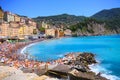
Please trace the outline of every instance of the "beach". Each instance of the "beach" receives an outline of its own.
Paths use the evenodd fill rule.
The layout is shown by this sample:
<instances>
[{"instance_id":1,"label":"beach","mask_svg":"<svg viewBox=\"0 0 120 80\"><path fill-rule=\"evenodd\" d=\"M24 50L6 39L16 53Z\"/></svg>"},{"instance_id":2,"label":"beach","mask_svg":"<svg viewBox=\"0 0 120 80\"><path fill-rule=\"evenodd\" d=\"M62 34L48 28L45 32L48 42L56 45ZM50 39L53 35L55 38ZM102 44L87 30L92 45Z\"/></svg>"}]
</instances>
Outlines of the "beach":
<instances>
[{"instance_id":1,"label":"beach","mask_svg":"<svg viewBox=\"0 0 120 80\"><path fill-rule=\"evenodd\" d=\"M30 47L29 48L28 52L32 53L32 55L39 57L41 57L37 59L39 60L46 61L50 58L54 60L64 57L64 55L70 52L91 52L96 55L95 58L97 60L98 64L97 66L95 65L91 66L94 68L92 70L98 73L99 72L103 73L102 74L102 75L111 80L119 80L119 74L120 74L118 70L120 69L119 66L119 48L120 50L119 45L120 45L119 43L119 39L120 41L119 35L106 35L104 36L94 36L78 37L64 38L53 40L47 41L43 41Z\"/></svg>"},{"instance_id":2,"label":"beach","mask_svg":"<svg viewBox=\"0 0 120 80\"><path fill-rule=\"evenodd\" d=\"M36 73L37 75L41 75L45 74L48 70L52 70L53 69L59 65L67 65L71 68L75 66L75 63L70 64L68 65L69 62L74 61L76 60L75 53L70 53L66 55L62 58L56 60L44 62L36 61L29 59L28 58L29 55L25 54L17 53L21 50L24 51L22 50L26 49L26 46L34 45L32 44L40 41L44 41L42 40L35 40L37 41L33 41L26 43L22 42L24 43L20 43L10 44L12 43L5 42L2 44L1 44L0 48L1 46L1 53L0 62L6 65L7 66L16 68L17 70L21 70L25 73ZM86 70L84 65L84 67L85 73L88 67L86 64ZM5 76L5 80L8 80L10 77L7 79ZM17 77L13 77L11 76L12 77L11 79L15 78ZM43 70L43 72L40 71ZM19 51L17 51L18 49ZM4 54L3 52L4 50ZM77 54L79 54L78 52ZM4 70L4 67L3 68ZM82 68L81 69L82 71Z\"/></svg>"},{"instance_id":3,"label":"beach","mask_svg":"<svg viewBox=\"0 0 120 80\"><path fill-rule=\"evenodd\" d=\"M68 52L64 54L64 57L62 53L61 55L60 53L59 58L48 61L42 61L34 59L34 57L32 58L28 58L29 55L26 55L24 52L24 50L25 50L29 47L35 46L35 45L39 44L39 42L43 44L44 42L49 45L51 41L53 45L53 42L56 41L56 40L42 41L44 40L35 40L37 41L32 41L28 43L22 42L24 43L18 43L14 44L8 43L6 42L0 45L1 49L1 53L0 62L3 64L1 65L5 65L16 68L16 69L21 70L25 73L34 73L40 76L45 75L43 74L48 73L50 74L51 74L51 71L50 72L50 73L49 72L49 70L54 71L55 67L58 67L60 65L64 66L65 65L69 66L71 68L74 66L75 70L76 69L80 70L78 69L80 68L81 71L81 67L78 68L78 67L76 68L75 63L71 64L70 63L76 60L76 58L78 55L84 53L82 52ZM90 65L86 66L86 69L82 69L82 71L88 72L91 71L95 73L96 74L92 74L92 75L96 75L97 76L98 74L102 76L102 77L106 77L107 79L114 80L118 80L120 79L116 76L112 75L110 75L108 70L107 70L99 64L101 64L102 63L97 59L96 58L96 54L94 59L98 60L99 61L95 61L99 63L95 64L97 63L88 64ZM73 72L72 70L72 75L76 76L78 75L73 74L74 71L78 73L79 74L81 74L81 72L74 70ZM98 73L102 71L104 71L107 73L101 72L103 73ZM61 41L60 42L56 42L60 44L61 44ZM51 76L52 75L47 75L47 76ZM70 38L66 38L64 39L68 39ZM20 55L18 52L20 51ZM65 70L62 70L59 72L63 71ZM59 77L57 76L53 78ZM21 52L22 52L23 52L22 55ZM66 73L69 74L69 72ZM62 38L60 39L61 40L62 40ZM39 47L42 48L44 47ZM58 40L59 40L58 38L57 41ZM17 51L18 49L19 51ZM92 54L94 54L93 52ZM84 63L83 61L82 63ZM40 42L41 41L43 42ZM4 48L5 47L7 48ZM69 62L69 65L68 64ZM70 71L71 73L71 70ZM88 76L88 73L87 74Z\"/></svg>"},{"instance_id":4,"label":"beach","mask_svg":"<svg viewBox=\"0 0 120 80\"><path fill-rule=\"evenodd\" d=\"M17 53L18 51L16 50L24 49L22 50L26 49L25 46L29 46L34 44L32 43L35 43L43 40L37 40L35 41L34 41L26 43L19 43L13 44L6 42L2 44L1 45L1 51L4 51L4 55L2 52L1 55L0 62L6 65L7 66L16 68L17 70L21 70L25 73L34 73L38 75L42 75L48 72L48 70L54 70L54 68L60 65L61 65L62 68L64 65L69 66L69 70L71 68L77 69L75 70L80 69L82 71L87 72L89 68L88 67L87 65L83 65L83 67L75 67L75 63L73 63L67 64L72 61L74 62L76 60L76 56L73 54L77 54L78 55L82 53L70 53L66 54L63 58L60 58L56 60L44 62L36 61L33 60L35 59L32 60L27 57L30 55L25 54ZM10 79L14 79L19 77L12 77L14 76L14 73L11 77L13 78ZM10 77L6 78L5 76L5 80L8 80ZM89 55L89 52L88 55L88 56L93 55L91 54ZM95 62L96 63L93 59L93 62L93 63ZM88 64L91 64L92 62L90 63ZM82 65L80 64L79 64L80 66ZM88 73L85 74L88 75ZM96 77L98 77L97 74ZM56 75L55 79L57 77ZM63 69L62 71L64 71ZM49 74L48 76L50 76ZM60 74L59 76L61 76ZM25 77L24 75L23 77ZM95 78L94 76L93 78ZM7 48L4 48L5 47ZM87 58L86 59L87 61ZM4 70L4 67L3 68Z\"/></svg>"}]
</instances>

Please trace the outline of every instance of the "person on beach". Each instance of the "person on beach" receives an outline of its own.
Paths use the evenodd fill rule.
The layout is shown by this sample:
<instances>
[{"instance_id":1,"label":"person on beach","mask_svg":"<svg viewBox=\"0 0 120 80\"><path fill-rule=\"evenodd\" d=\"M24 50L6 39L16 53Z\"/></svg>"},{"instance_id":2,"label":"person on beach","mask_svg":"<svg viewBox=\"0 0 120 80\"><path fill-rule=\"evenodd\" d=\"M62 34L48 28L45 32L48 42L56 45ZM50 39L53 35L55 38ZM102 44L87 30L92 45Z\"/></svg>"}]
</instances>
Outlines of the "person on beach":
<instances>
[{"instance_id":1,"label":"person on beach","mask_svg":"<svg viewBox=\"0 0 120 80\"><path fill-rule=\"evenodd\" d=\"M45 69L47 72L48 68L48 61L45 65Z\"/></svg>"}]
</instances>

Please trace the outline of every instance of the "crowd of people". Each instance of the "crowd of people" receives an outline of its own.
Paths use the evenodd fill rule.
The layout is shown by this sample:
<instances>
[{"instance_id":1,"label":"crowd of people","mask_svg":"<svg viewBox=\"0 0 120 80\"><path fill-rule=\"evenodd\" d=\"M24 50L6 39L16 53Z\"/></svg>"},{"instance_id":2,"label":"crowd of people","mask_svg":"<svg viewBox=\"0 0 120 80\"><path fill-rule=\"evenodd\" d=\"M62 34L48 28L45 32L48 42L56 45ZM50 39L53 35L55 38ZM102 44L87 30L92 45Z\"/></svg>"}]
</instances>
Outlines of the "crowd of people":
<instances>
[{"instance_id":1,"label":"crowd of people","mask_svg":"<svg viewBox=\"0 0 120 80\"><path fill-rule=\"evenodd\" d=\"M0 44L0 63L2 63L9 66L14 67L18 69L27 68L32 68L30 69L35 68L41 68L39 67L44 66L48 68L49 65L64 64L68 63L70 60L75 60L75 55L72 53L68 53L70 54L64 55L66 56L57 60L54 60L49 62L45 62L37 61L33 59L29 59L28 57L29 56L25 54L21 54L20 51L17 50L19 50L26 46L27 45L33 43L33 41L25 43L27 42L22 42L10 43L6 41ZM34 41L34 42L38 42L36 41Z\"/></svg>"}]
</instances>

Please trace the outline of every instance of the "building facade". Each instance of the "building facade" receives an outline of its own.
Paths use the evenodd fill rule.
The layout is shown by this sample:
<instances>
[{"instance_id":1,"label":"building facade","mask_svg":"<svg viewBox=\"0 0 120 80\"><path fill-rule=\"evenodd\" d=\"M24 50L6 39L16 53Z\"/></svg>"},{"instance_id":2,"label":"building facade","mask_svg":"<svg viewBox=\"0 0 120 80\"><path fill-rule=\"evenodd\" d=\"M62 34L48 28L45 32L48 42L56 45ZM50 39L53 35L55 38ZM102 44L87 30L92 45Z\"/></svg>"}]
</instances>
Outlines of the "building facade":
<instances>
[{"instance_id":1,"label":"building facade","mask_svg":"<svg viewBox=\"0 0 120 80\"><path fill-rule=\"evenodd\" d=\"M0 23L2 23L3 22L4 12L0 6Z\"/></svg>"},{"instance_id":2,"label":"building facade","mask_svg":"<svg viewBox=\"0 0 120 80\"><path fill-rule=\"evenodd\" d=\"M9 12L4 12L4 21L9 22L14 22L15 21L14 16L15 15Z\"/></svg>"},{"instance_id":3,"label":"building facade","mask_svg":"<svg viewBox=\"0 0 120 80\"><path fill-rule=\"evenodd\" d=\"M18 15L14 15L14 21L16 22L20 22L21 20L21 19Z\"/></svg>"},{"instance_id":4,"label":"building facade","mask_svg":"<svg viewBox=\"0 0 120 80\"><path fill-rule=\"evenodd\" d=\"M27 36L34 35L35 32L37 31L36 22L35 22L31 19L26 17L26 16L21 17L15 14L8 12L4 12L0 6L0 37L3 38L1 37L6 38L16 38L16 37L20 39L24 39L26 35Z\"/></svg>"},{"instance_id":5,"label":"building facade","mask_svg":"<svg viewBox=\"0 0 120 80\"><path fill-rule=\"evenodd\" d=\"M45 29L45 35L48 36L52 36L56 38L63 37L64 36L64 32L58 28L52 28L48 29Z\"/></svg>"},{"instance_id":6,"label":"building facade","mask_svg":"<svg viewBox=\"0 0 120 80\"><path fill-rule=\"evenodd\" d=\"M4 37L8 37L9 35L9 24L7 23L3 23L1 24L0 25L0 36L4 38Z\"/></svg>"},{"instance_id":7,"label":"building facade","mask_svg":"<svg viewBox=\"0 0 120 80\"><path fill-rule=\"evenodd\" d=\"M20 24L13 22L9 22L11 23L4 23L0 24L0 37L7 38L7 37L10 38L14 38L25 39L25 35L26 36L34 35L33 31L37 28L34 26L30 26L23 24L25 25L20 25Z\"/></svg>"},{"instance_id":8,"label":"building facade","mask_svg":"<svg viewBox=\"0 0 120 80\"><path fill-rule=\"evenodd\" d=\"M25 17L21 17L20 20L20 22L25 24L26 17L25 19Z\"/></svg>"}]
</instances>

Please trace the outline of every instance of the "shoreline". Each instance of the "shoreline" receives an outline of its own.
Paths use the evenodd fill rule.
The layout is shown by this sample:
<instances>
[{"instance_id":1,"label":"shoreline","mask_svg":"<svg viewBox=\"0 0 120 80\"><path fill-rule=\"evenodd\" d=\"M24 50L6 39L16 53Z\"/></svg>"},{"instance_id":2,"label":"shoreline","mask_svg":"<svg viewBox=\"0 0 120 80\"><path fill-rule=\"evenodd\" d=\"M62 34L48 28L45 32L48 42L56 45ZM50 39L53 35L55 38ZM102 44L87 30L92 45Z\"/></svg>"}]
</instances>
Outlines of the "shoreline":
<instances>
[{"instance_id":1,"label":"shoreline","mask_svg":"<svg viewBox=\"0 0 120 80\"><path fill-rule=\"evenodd\" d=\"M39 39L37 40L28 42L25 46L22 47L24 48L19 49L18 52L19 53L23 54L25 49L28 47L32 46L33 45L42 41L45 41L47 39Z\"/></svg>"},{"instance_id":2,"label":"shoreline","mask_svg":"<svg viewBox=\"0 0 120 80\"><path fill-rule=\"evenodd\" d=\"M72 76L73 75L75 75L73 76L77 78L78 76L80 79L83 78L89 79L89 78L93 79L91 78L97 78L98 77L103 80L107 80L99 75L95 75L93 71L92 73L92 76L91 73L89 73L89 68L88 66L87 68L88 64L96 63L94 56L94 54L90 53L86 53L86 52L82 54L83 53L78 52L80 53L72 53L74 52L70 53L69 51L69 53L64 56L64 57L59 59L54 62L55 61L51 62L46 62L48 63L44 64L44 66L48 66L48 68L46 67L44 71L46 71L47 68L47 73L45 72L47 74L52 74L48 72L50 71L48 70L54 70L52 71L56 70L53 68L57 67L62 66L60 67L69 66L70 72L71 73L68 72L66 73ZM74 62L75 61L76 62L77 60L78 62L80 58L81 60L81 61L78 63L76 64L81 66L81 67L74 66L76 65ZM81 74L87 74L85 76L77 75L73 73L76 73L76 70L78 74L81 73L79 74L83 73ZM58 68L58 72L60 72L60 73L64 71L65 70L62 70ZM58 78L58 80L60 79L56 76L56 77L48 75L47 76L55 78ZM69 60L72 61L74 61L71 63L69 64ZM35 72L26 72L29 73L34 73L37 74ZM86 64L85 66L86 63L84 63L84 61L87 61L87 66ZM80 63L82 63L80 62L82 61L83 64L78 64ZM91 59L90 61L89 63L89 59ZM60 75L62 74L58 75L58 76L62 76ZM92 77L88 76L91 75ZM77 54L77 56L74 55ZM22 70L23 72L25 71L23 70ZM40 67L42 67L41 65ZM84 59L85 57L85 60ZM28 69L29 71L29 68Z\"/></svg>"},{"instance_id":3,"label":"shoreline","mask_svg":"<svg viewBox=\"0 0 120 80\"><path fill-rule=\"evenodd\" d=\"M41 40L37 40L32 42L33 41L26 43L26 45L22 48L20 49L23 51L28 47L37 43L43 41L47 40L45 39ZM111 77L111 76L109 77L113 79L109 79L111 80L115 80L113 78L117 78L115 77ZM108 75L105 75L102 77L107 76L108 78ZM94 72L93 69L92 72ZM93 66L95 66L94 64ZM53 38L53 40L54 40L54 39Z\"/></svg>"},{"instance_id":4,"label":"shoreline","mask_svg":"<svg viewBox=\"0 0 120 80\"><path fill-rule=\"evenodd\" d=\"M120 78L114 75L109 74L109 72L107 73L101 73L102 75L100 76L105 77L109 79L112 80L116 79L114 80L119 79L120 79ZM26 48L31 46L39 42L35 42L35 43L30 44L25 47L24 48L23 50L22 48L23 52ZM91 71L97 74L101 71L99 69L99 72L96 72L95 69L88 67L92 70ZM93 63L94 68L98 69L100 68L94 67L97 65L94 64ZM113 36L111 35L102 35L103 36ZM63 38L65 38L64 36ZM67 38L69 38L68 36ZM54 40L53 38L52 40ZM43 41L45 41L44 39ZM100 64L96 64L98 65ZM114 34L113 33L113 35L114 35ZM99 36L99 35L98 34L98 36ZM82 35L82 37L83 37L83 36ZM85 37L86 37L86 36L85 35ZM60 38L59 37L59 39L60 39ZM98 62L98 61L97 60L97 62ZM91 66L91 65L90 64L90 66ZM101 35L100 35L100 36L101 36Z\"/></svg>"},{"instance_id":5,"label":"shoreline","mask_svg":"<svg viewBox=\"0 0 120 80\"><path fill-rule=\"evenodd\" d=\"M22 49L21 48L19 52L22 53L23 53L25 49L37 43L42 42L40 41L35 42L37 41L34 42L34 41L31 43L28 42L27 46L26 44ZM64 38L71 38L72 36L68 36L70 37L62 37L58 38L46 39L41 40L43 41L52 40ZM117 35L115 34L111 34L107 35L88 35L88 38L89 37L96 36L106 36ZM87 36L83 35L84 36L76 36L76 38L79 37L87 37ZM74 38L75 37L73 37L73 38Z\"/></svg>"},{"instance_id":6,"label":"shoreline","mask_svg":"<svg viewBox=\"0 0 120 80\"><path fill-rule=\"evenodd\" d=\"M101 72L101 76L106 78L110 80L120 80L120 78L118 76L110 74L110 71L109 71L103 67L98 63L97 64L93 64L89 65L90 70L95 73L98 74L100 72Z\"/></svg>"},{"instance_id":7,"label":"shoreline","mask_svg":"<svg viewBox=\"0 0 120 80\"><path fill-rule=\"evenodd\" d=\"M60 38L53 38L51 39L44 39L36 41L33 41L33 42L26 45L22 48L18 51L23 54L25 49L31 46L43 41L53 40L58 39L62 39ZM69 37L61 37L64 38L71 38Z\"/></svg>"},{"instance_id":8,"label":"shoreline","mask_svg":"<svg viewBox=\"0 0 120 80\"><path fill-rule=\"evenodd\" d=\"M120 78L114 75L109 74L109 72L107 73L101 73L103 77L105 77L111 80L114 80L115 78L115 80L119 78L120 80ZM91 71L95 72L96 74L99 73L100 71L99 69L99 72L96 72L95 69L91 69ZM96 66L97 65L92 65L95 67L93 68L100 69L94 66ZM103 36L113 36L111 35L102 35ZM31 46L33 44L34 46L34 43L33 43L31 44L30 45ZM26 48L29 47L29 44L27 47L26 45ZM64 36L63 38L65 38ZM68 36L67 38L69 38ZM113 33L113 35L114 35L114 34ZM115 35L116 35L116 34L115 33ZM98 34L98 36L99 36L99 35ZM83 37L83 36L82 35L82 37ZM85 35L85 37L86 37L86 36ZM53 40L54 40L54 39L53 38ZM97 62L98 62L98 61L97 60ZM99 64L98 63L98 65L99 65ZM105 69L105 68L104 67L104 69ZM100 35L100 36L101 36L101 35Z\"/></svg>"}]
</instances>

